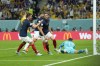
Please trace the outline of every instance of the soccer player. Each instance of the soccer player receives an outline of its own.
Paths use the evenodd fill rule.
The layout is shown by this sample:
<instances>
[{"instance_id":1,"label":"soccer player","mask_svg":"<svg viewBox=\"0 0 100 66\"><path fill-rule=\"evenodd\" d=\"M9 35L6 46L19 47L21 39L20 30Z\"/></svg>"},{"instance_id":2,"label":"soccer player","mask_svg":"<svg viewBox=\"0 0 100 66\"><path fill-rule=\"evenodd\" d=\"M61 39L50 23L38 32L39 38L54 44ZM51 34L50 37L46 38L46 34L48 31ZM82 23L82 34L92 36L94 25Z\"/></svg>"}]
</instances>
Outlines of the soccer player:
<instances>
[{"instance_id":1,"label":"soccer player","mask_svg":"<svg viewBox=\"0 0 100 66\"><path fill-rule=\"evenodd\" d=\"M26 14L27 15L26 11L22 11L21 14L21 21L20 19L21 24L21 26L26 18ZM27 36L31 38L32 38L30 31L30 28L28 28L27 32ZM22 52L26 54L25 49L26 51L28 44L29 46L29 43L26 43L24 48ZM30 44L30 45L31 45L32 44Z\"/></svg>"},{"instance_id":2,"label":"soccer player","mask_svg":"<svg viewBox=\"0 0 100 66\"><path fill-rule=\"evenodd\" d=\"M33 39L35 43L40 37L39 31L40 32L41 32L40 28L39 27L39 26L35 28L34 31L34 36ZM35 24L37 24L41 21L43 20L44 14L40 14ZM24 48L24 51L28 51L28 50L31 45L30 44L26 44ZM42 35L44 35L43 32Z\"/></svg>"},{"instance_id":3,"label":"soccer player","mask_svg":"<svg viewBox=\"0 0 100 66\"><path fill-rule=\"evenodd\" d=\"M23 23L20 30L20 36L22 41L23 41L19 46L16 53L19 54L20 49L27 43L31 44L32 48L35 52L37 56L41 56L43 54L41 54L37 51L35 46L34 43L33 39L29 38L27 35L27 29L30 27L36 28L37 26L41 24L41 23L40 21L37 25L33 24L30 24L30 20L32 19L32 16L29 12L26 16L26 18Z\"/></svg>"},{"instance_id":4,"label":"soccer player","mask_svg":"<svg viewBox=\"0 0 100 66\"><path fill-rule=\"evenodd\" d=\"M48 54L51 54L52 55L52 53L49 51L49 44L48 44L48 39L51 39L53 41L53 45L54 45L54 50L56 50L56 46L57 46L56 40L54 38L53 34L52 34L52 32L49 26L49 14L47 13L44 14L44 19L43 19L43 22L41 23L41 27L40 28L43 31L43 34L40 32L40 34L42 36L42 40L43 40L43 46L44 46L44 48L46 48L47 52L48 52ZM43 35L44 34L44 35Z\"/></svg>"},{"instance_id":5,"label":"soccer player","mask_svg":"<svg viewBox=\"0 0 100 66\"><path fill-rule=\"evenodd\" d=\"M75 54L73 53L78 54L86 52L84 53L88 54L88 52L87 48L82 50L76 50L75 48L75 44L73 43L73 39L71 38L69 38L68 41L64 41L59 47L59 48L58 52L61 53L62 53ZM64 49L61 48L65 47L64 48Z\"/></svg>"}]
</instances>

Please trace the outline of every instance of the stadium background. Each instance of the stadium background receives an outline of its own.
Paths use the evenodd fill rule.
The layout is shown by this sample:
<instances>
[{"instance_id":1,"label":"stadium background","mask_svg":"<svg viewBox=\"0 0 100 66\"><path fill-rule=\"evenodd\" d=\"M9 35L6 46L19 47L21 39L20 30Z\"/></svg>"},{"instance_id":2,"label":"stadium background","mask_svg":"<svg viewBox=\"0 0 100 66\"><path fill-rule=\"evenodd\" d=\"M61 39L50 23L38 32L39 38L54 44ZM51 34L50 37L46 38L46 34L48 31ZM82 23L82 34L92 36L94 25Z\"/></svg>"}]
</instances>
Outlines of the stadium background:
<instances>
[{"instance_id":1,"label":"stadium background","mask_svg":"<svg viewBox=\"0 0 100 66\"><path fill-rule=\"evenodd\" d=\"M93 0L0 0L0 66L37 66L42 66L58 62L63 62L61 61L73 59L86 56L89 56L85 54L72 54L74 55L66 54L57 54L53 49L52 43L53 42L49 41L50 45L50 49L53 53L55 55L51 56L50 56L44 52L43 47L42 49L41 41L36 42L36 46L38 50L42 53L43 53L43 56L39 57L38 57L33 53L31 48L30 47L29 51L27 55L21 53L21 56L17 56L15 53L16 50L18 46L21 42L22 41L16 40L11 40L13 35L13 38L16 32L18 36L18 32L20 28L20 20L23 12L25 11L30 13L33 15L34 21L32 22L35 22L39 14L40 13L49 12L50 16L51 16L50 21L50 26L51 26L53 31L59 33L65 31L63 32L68 33L69 31L69 35L67 34L65 39L63 38L64 40L57 40L58 46L67 38L72 37L72 38L74 37L70 36L71 31L73 34L78 32L77 36L80 33L84 33L84 32L91 35L93 26L92 17L93 19ZM72 66L100 66L99 60L100 56L96 56L98 55L94 56L93 56L86 58L81 59L68 62L55 65L53 66L62 66L60 65L67 66L65 65ZM89 55L91 55L93 54L93 41L91 37L91 40L87 40L89 38L87 35L86 40L75 40L74 41L75 43L77 48L75 49L81 49L88 48L89 52ZM100 15L100 0L97 0L97 23L98 38L99 40L100 38L100 19L99 21ZM64 34L61 36L64 37ZM91 32L89 33L87 32ZM11 38L10 36L11 34ZM75 34L74 36L76 36ZM6 34L7 33L9 34Z\"/></svg>"}]
</instances>

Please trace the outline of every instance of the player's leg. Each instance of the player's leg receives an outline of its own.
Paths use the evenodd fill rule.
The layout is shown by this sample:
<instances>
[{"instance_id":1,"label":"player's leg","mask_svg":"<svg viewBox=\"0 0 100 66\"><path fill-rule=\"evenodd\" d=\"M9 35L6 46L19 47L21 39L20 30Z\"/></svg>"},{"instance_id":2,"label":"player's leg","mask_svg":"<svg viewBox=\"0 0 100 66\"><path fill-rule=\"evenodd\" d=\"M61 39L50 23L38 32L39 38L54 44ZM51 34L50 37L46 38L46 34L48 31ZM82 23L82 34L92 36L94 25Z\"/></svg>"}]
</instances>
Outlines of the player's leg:
<instances>
[{"instance_id":1,"label":"player's leg","mask_svg":"<svg viewBox=\"0 0 100 66\"><path fill-rule=\"evenodd\" d=\"M47 39L46 41L48 42L45 42L46 49L49 55L53 55L51 51L49 49L49 44Z\"/></svg>"},{"instance_id":2,"label":"player's leg","mask_svg":"<svg viewBox=\"0 0 100 66\"><path fill-rule=\"evenodd\" d=\"M26 43L24 48L23 51L27 51L28 53L28 50L31 45L32 44ZM27 36L30 38L32 38L32 36L30 32L27 32Z\"/></svg>"},{"instance_id":3,"label":"player's leg","mask_svg":"<svg viewBox=\"0 0 100 66\"><path fill-rule=\"evenodd\" d=\"M88 54L88 49L86 48L87 49L80 50L76 50L73 52L77 54L84 53Z\"/></svg>"},{"instance_id":4,"label":"player's leg","mask_svg":"<svg viewBox=\"0 0 100 66\"><path fill-rule=\"evenodd\" d=\"M54 37L54 35L49 32L48 31L47 35L53 42L54 49L55 51L57 47L57 43Z\"/></svg>"},{"instance_id":5,"label":"player's leg","mask_svg":"<svg viewBox=\"0 0 100 66\"><path fill-rule=\"evenodd\" d=\"M36 48L34 44L34 41L30 38L28 38L29 45L30 44L31 44L33 51L37 54L35 55L40 56L43 55L39 53Z\"/></svg>"},{"instance_id":6,"label":"player's leg","mask_svg":"<svg viewBox=\"0 0 100 66\"><path fill-rule=\"evenodd\" d=\"M19 46L16 53L20 53L19 52L21 49L26 43L24 40Z\"/></svg>"},{"instance_id":7,"label":"player's leg","mask_svg":"<svg viewBox=\"0 0 100 66\"><path fill-rule=\"evenodd\" d=\"M28 51L30 44L28 43L26 43L24 49L22 50L27 52L28 52Z\"/></svg>"},{"instance_id":8,"label":"player's leg","mask_svg":"<svg viewBox=\"0 0 100 66\"><path fill-rule=\"evenodd\" d=\"M33 42L32 38L29 38L28 36L24 38L24 41L27 43L31 44L33 50L36 54L37 55L39 56L43 54L38 53L38 52L34 44L34 40Z\"/></svg>"},{"instance_id":9,"label":"player's leg","mask_svg":"<svg viewBox=\"0 0 100 66\"><path fill-rule=\"evenodd\" d=\"M29 36L27 37L33 38L33 41L36 42L38 38L39 34L39 31L34 31L34 35L33 37L29 31L27 35ZM26 43L25 47L24 47L23 51L27 51L28 53L28 50L31 45L32 44Z\"/></svg>"},{"instance_id":10,"label":"player's leg","mask_svg":"<svg viewBox=\"0 0 100 66\"><path fill-rule=\"evenodd\" d=\"M31 43L30 43L32 47L33 50L37 56L41 56L42 54L39 53L36 48L33 42Z\"/></svg>"},{"instance_id":11,"label":"player's leg","mask_svg":"<svg viewBox=\"0 0 100 66\"><path fill-rule=\"evenodd\" d=\"M46 46L44 41L42 42L44 51L47 51Z\"/></svg>"},{"instance_id":12,"label":"player's leg","mask_svg":"<svg viewBox=\"0 0 100 66\"><path fill-rule=\"evenodd\" d=\"M42 37L41 37L45 47L47 52L49 53L47 54L54 55L50 52L49 47L48 38L46 36L45 39L43 35Z\"/></svg>"},{"instance_id":13,"label":"player's leg","mask_svg":"<svg viewBox=\"0 0 100 66\"><path fill-rule=\"evenodd\" d=\"M19 52L24 45L26 44L25 39L27 37L21 37L22 42L23 41L19 46L16 52L16 54L19 54Z\"/></svg>"},{"instance_id":14,"label":"player's leg","mask_svg":"<svg viewBox=\"0 0 100 66\"><path fill-rule=\"evenodd\" d=\"M49 41L45 39L44 36L40 36L42 40L43 47L44 51L47 51L46 46L46 44L49 44L45 42Z\"/></svg>"}]
</instances>

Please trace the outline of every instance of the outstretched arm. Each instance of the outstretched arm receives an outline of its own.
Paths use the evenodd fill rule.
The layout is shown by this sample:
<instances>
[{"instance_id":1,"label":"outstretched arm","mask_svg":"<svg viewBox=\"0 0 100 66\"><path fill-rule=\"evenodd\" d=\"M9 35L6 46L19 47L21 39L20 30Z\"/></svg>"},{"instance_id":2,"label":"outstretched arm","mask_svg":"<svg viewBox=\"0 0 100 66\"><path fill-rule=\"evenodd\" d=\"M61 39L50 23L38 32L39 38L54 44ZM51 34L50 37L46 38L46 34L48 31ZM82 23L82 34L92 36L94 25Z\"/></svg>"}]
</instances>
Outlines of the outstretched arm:
<instances>
[{"instance_id":1,"label":"outstretched arm","mask_svg":"<svg viewBox=\"0 0 100 66\"><path fill-rule=\"evenodd\" d=\"M43 36L45 36L43 30L42 32L42 27L38 27L40 26L37 27L40 32Z\"/></svg>"},{"instance_id":2,"label":"outstretched arm","mask_svg":"<svg viewBox=\"0 0 100 66\"><path fill-rule=\"evenodd\" d=\"M38 22L40 23L34 24L32 26L33 28L37 28L41 23L43 20L42 20L40 21Z\"/></svg>"},{"instance_id":3,"label":"outstretched arm","mask_svg":"<svg viewBox=\"0 0 100 66\"><path fill-rule=\"evenodd\" d=\"M64 45L64 41L61 45L60 43L59 49L61 49Z\"/></svg>"}]
</instances>

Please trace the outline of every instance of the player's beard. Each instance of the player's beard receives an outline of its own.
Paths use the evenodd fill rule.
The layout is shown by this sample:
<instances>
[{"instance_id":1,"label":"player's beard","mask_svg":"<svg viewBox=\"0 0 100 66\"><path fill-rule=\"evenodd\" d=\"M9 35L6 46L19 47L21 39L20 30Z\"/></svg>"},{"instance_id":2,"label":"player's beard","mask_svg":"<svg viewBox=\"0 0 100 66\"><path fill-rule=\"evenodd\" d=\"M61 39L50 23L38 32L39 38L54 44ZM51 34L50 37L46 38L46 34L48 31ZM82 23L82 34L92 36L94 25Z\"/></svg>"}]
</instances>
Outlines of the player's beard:
<instances>
[{"instance_id":1,"label":"player's beard","mask_svg":"<svg viewBox=\"0 0 100 66\"><path fill-rule=\"evenodd\" d=\"M32 23L33 21L32 17L29 21Z\"/></svg>"}]
</instances>

